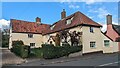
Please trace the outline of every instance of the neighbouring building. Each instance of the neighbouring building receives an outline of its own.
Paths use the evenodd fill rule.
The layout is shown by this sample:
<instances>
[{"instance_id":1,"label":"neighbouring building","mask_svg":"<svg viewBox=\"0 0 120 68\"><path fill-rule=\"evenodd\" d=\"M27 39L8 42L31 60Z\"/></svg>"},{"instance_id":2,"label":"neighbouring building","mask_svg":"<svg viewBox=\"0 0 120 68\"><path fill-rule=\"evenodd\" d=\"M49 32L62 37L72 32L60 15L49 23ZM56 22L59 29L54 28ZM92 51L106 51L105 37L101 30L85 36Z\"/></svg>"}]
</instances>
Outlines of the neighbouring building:
<instances>
[{"instance_id":1,"label":"neighbouring building","mask_svg":"<svg viewBox=\"0 0 120 68\"><path fill-rule=\"evenodd\" d=\"M82 52L85 53L95 52L99 51L103 51L103 53L110 53L117 52L118 50L118 42L114 42L110 37L104 34L101 30L102 25L99 24L88 17L82 13L78 11L69 16L66 16L66 12L64 9L61 13L61 19L53 24L52 25L44 24L42 23L40 18L37 17L36 20L36 22L30 22L19 20L11 19L11 23L10 36L9 48L12 48L12 41L18 40L22 40L23 41L25 45L36 47L41 47L41 44L46 43L51 43L55 45L61 45L64 43L69 43L71 45L78 46L82 45L83 47L83 48ZM57 44L56 43L57 41Z\"/></svg>"},{"instance_id":2,"label":"neighbouring building","mask_svg":"<svg viewBox=\"0 0 120 68\"><path fill-rule=\"evenodd\" d=\"M118 25L112 24L112 15L107 15L107 31L104 33L114 42L118 42L119 49L120 51L120 25Z\"/></svg>"}]
</instances>

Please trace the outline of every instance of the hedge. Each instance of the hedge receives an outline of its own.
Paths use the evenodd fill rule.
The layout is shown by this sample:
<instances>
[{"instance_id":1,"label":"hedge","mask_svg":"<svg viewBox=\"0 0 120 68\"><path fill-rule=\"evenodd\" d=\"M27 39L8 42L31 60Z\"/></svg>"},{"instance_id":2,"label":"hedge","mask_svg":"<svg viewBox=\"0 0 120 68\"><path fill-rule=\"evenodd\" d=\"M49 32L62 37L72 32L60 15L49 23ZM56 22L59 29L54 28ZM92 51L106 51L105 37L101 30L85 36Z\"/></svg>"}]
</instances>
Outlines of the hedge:
<instances>
[{"instance_id":1,"label":"hedge","mask_svg":"<svg viewBox=\"0 0 120 68\"><path fill-rule=\"evenodd\" d=\"M30 52L29 57L34 57L43 58L43 49L41 48L34 48L32 49L31 50L31 54Z\"/></svg>"},{"instance_id":2,"label":"hedge","mask_svg":"<svg viewBox=\"0 0 120 68\"><path fill-rule=\"evenodd\" d=\"M23 45L23 42L21 41L13 41L13 45L12 43L13 48L10 50L13 52L18 56L22 57L23 58L27 58L28 56L29 51L28 50L29 46Z\"/></svg>"},{"instance_id":3,"label":"hedge","mask_svg":"<svg viewBox=\"0 0 120 68\"><path fill-rule=\"evenodd\" d=\"M39 48L36 48L30 49L30 54L29 51L29 46L25 46L23 42L21 41L13 41L13 45L12 52L13 52L17 55L23 58L31 57L32 56L40 58L49 59L57 58L65 56L69 56L69 54L77 52L82 50L82 46L70 46L70 45L66 43L67 44L62 44L62 46L55 46L52 44L44 44L40 45L43 47Z\"/></svg>"},{"instance_id":4,"label":"hedge","mask_svg":"<svg viewBox=\"0 0 120 68\"><path fill-rule=\"evenodd\" d=\"M62 46L54 46L51 44L44 44L42 45L43 53L43 58L47 59L60 58L58 57L68 56L69 54L77 52L82 50L82 46L70 46L69 44L65 44Z\"/></svg>"}]
</instances>

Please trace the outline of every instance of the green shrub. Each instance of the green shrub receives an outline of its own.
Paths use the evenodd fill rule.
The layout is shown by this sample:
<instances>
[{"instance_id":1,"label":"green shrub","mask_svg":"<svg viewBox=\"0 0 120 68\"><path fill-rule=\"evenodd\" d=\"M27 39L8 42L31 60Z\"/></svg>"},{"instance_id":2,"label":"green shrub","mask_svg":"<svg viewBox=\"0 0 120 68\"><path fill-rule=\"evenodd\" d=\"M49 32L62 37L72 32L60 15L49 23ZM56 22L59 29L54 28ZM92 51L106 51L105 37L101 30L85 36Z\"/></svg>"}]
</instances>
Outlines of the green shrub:
<instances>
[{"instance_id":1,"label":"green shrub","mask_svg":"<svg viewBox=\"0 0 120 68\"><path fill-rule=\"evenodd\" d=\"M43 49L41 48L35 48L31 49L30 57L31 56L41 58L43 58Z\"/></svg>"},{"instance_id":2,"label":"green shrub","mask_svg":"<svg viewBox=\"0 0 120 68\"><path fill-rule=\"evenodd\" d=\"M71 53L74 53L82 50L81 46L71 46L68 44L63 44L63 46L53 46L49 44L45 45L44 43L43 52L43 58L48 59L59 58L60 57L67 56Z\"/></svg>"},{"instance_id":3,"label":"green shrub","mask_svg":"<svg viewBox=\"0 0 120 68\"><path fill-rule=\"evenodd\" d=\"M82 46L71 46L68 44L63 44L63 46L55 46L52 44L42 44L42 48L35 48L31 49L31 55L35 56L36 57L47 59L60 58L58 57L68 56L69 54L77 52L82 50Z\"/></svg>"},{"instance_id":4,"label":"green shrub","mask_svg":"<svg viewBox=\"0 0 120 68\"><path fill-rule=\"evenodd\" d=\"M28 50L29 46L23 45L23 42L21 41L13 41L13 45L12 43L13 48L10 50L13 52L18 56L22 57L23 58L29 57L28 56Z\"/></svg>"}]
</instances>

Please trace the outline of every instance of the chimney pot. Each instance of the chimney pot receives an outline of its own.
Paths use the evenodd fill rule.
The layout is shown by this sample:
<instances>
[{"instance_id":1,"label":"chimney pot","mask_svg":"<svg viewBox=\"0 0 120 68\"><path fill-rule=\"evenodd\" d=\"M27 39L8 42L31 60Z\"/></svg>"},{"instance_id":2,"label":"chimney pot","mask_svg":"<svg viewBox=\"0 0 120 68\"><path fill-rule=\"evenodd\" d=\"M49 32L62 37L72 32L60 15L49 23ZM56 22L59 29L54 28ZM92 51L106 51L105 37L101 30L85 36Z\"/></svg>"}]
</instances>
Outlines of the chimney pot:
<instances>
[{"instance_id":1,"label":"chimney pot","mask_svg":"<svg viewBox=\"0 0 120 68\"><path fill-rule=\"evenodd\" d=\"M63 11L61 13L61 19L66 18L66 12L64 8Z\"/></svg>"},{"instance_id":2,"label":"chimney pot","mask_svg":"<svg viewBox=\"0 0 120 68\"><path fill-rule=\"evenodd\" d=\"M40 24L41 22L41 18L37 17L36 18L36 23Z\"/></svg>"},{"instance_id":3,"label":"chimney pot","mask_svg":"<svg viewBox=\"0 0 120 68\"><path fill-rule=\"evenodd\" d=\"M107 25L110 24L112 24L112 15L107 14L109 15L106 16L107 20Z\"/></svg>"}]
</instances>

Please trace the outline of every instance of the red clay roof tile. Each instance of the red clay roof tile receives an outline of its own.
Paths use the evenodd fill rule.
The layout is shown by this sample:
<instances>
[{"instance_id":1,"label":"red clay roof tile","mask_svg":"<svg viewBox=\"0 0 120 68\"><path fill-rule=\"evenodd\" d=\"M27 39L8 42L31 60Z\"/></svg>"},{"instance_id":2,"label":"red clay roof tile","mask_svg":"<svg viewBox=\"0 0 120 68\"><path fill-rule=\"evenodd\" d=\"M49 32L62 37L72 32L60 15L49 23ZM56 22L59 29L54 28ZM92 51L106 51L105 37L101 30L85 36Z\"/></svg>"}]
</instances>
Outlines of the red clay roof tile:
<instances>
[{"instance_id":1,"label":"red clay roof tile","mask_svg":"<svg viewBox=\"0 0 120 68\"><path fill-rule=\"evenodd\" d=\"M13 32L25 32L26 34L26 32L30 33L34 33L47 34L53 32L59 31L62 30L76 26L81 25L90 25L100 27L101 27L103 26L95 22L91 19L87 17L87 16L82 13L78 11L78 12L75 13L71 15L66 17L66 18L60 20L52 25L51 28L54 24L55 25L51 31L50 26L51 25L45 24L38 24L34 22L30 22L18 20L12 19L11 20ZM72 18L73 16L73 18L70 24L66 24L68 19L71 19Z\"/></svg>"}]
</instances>

